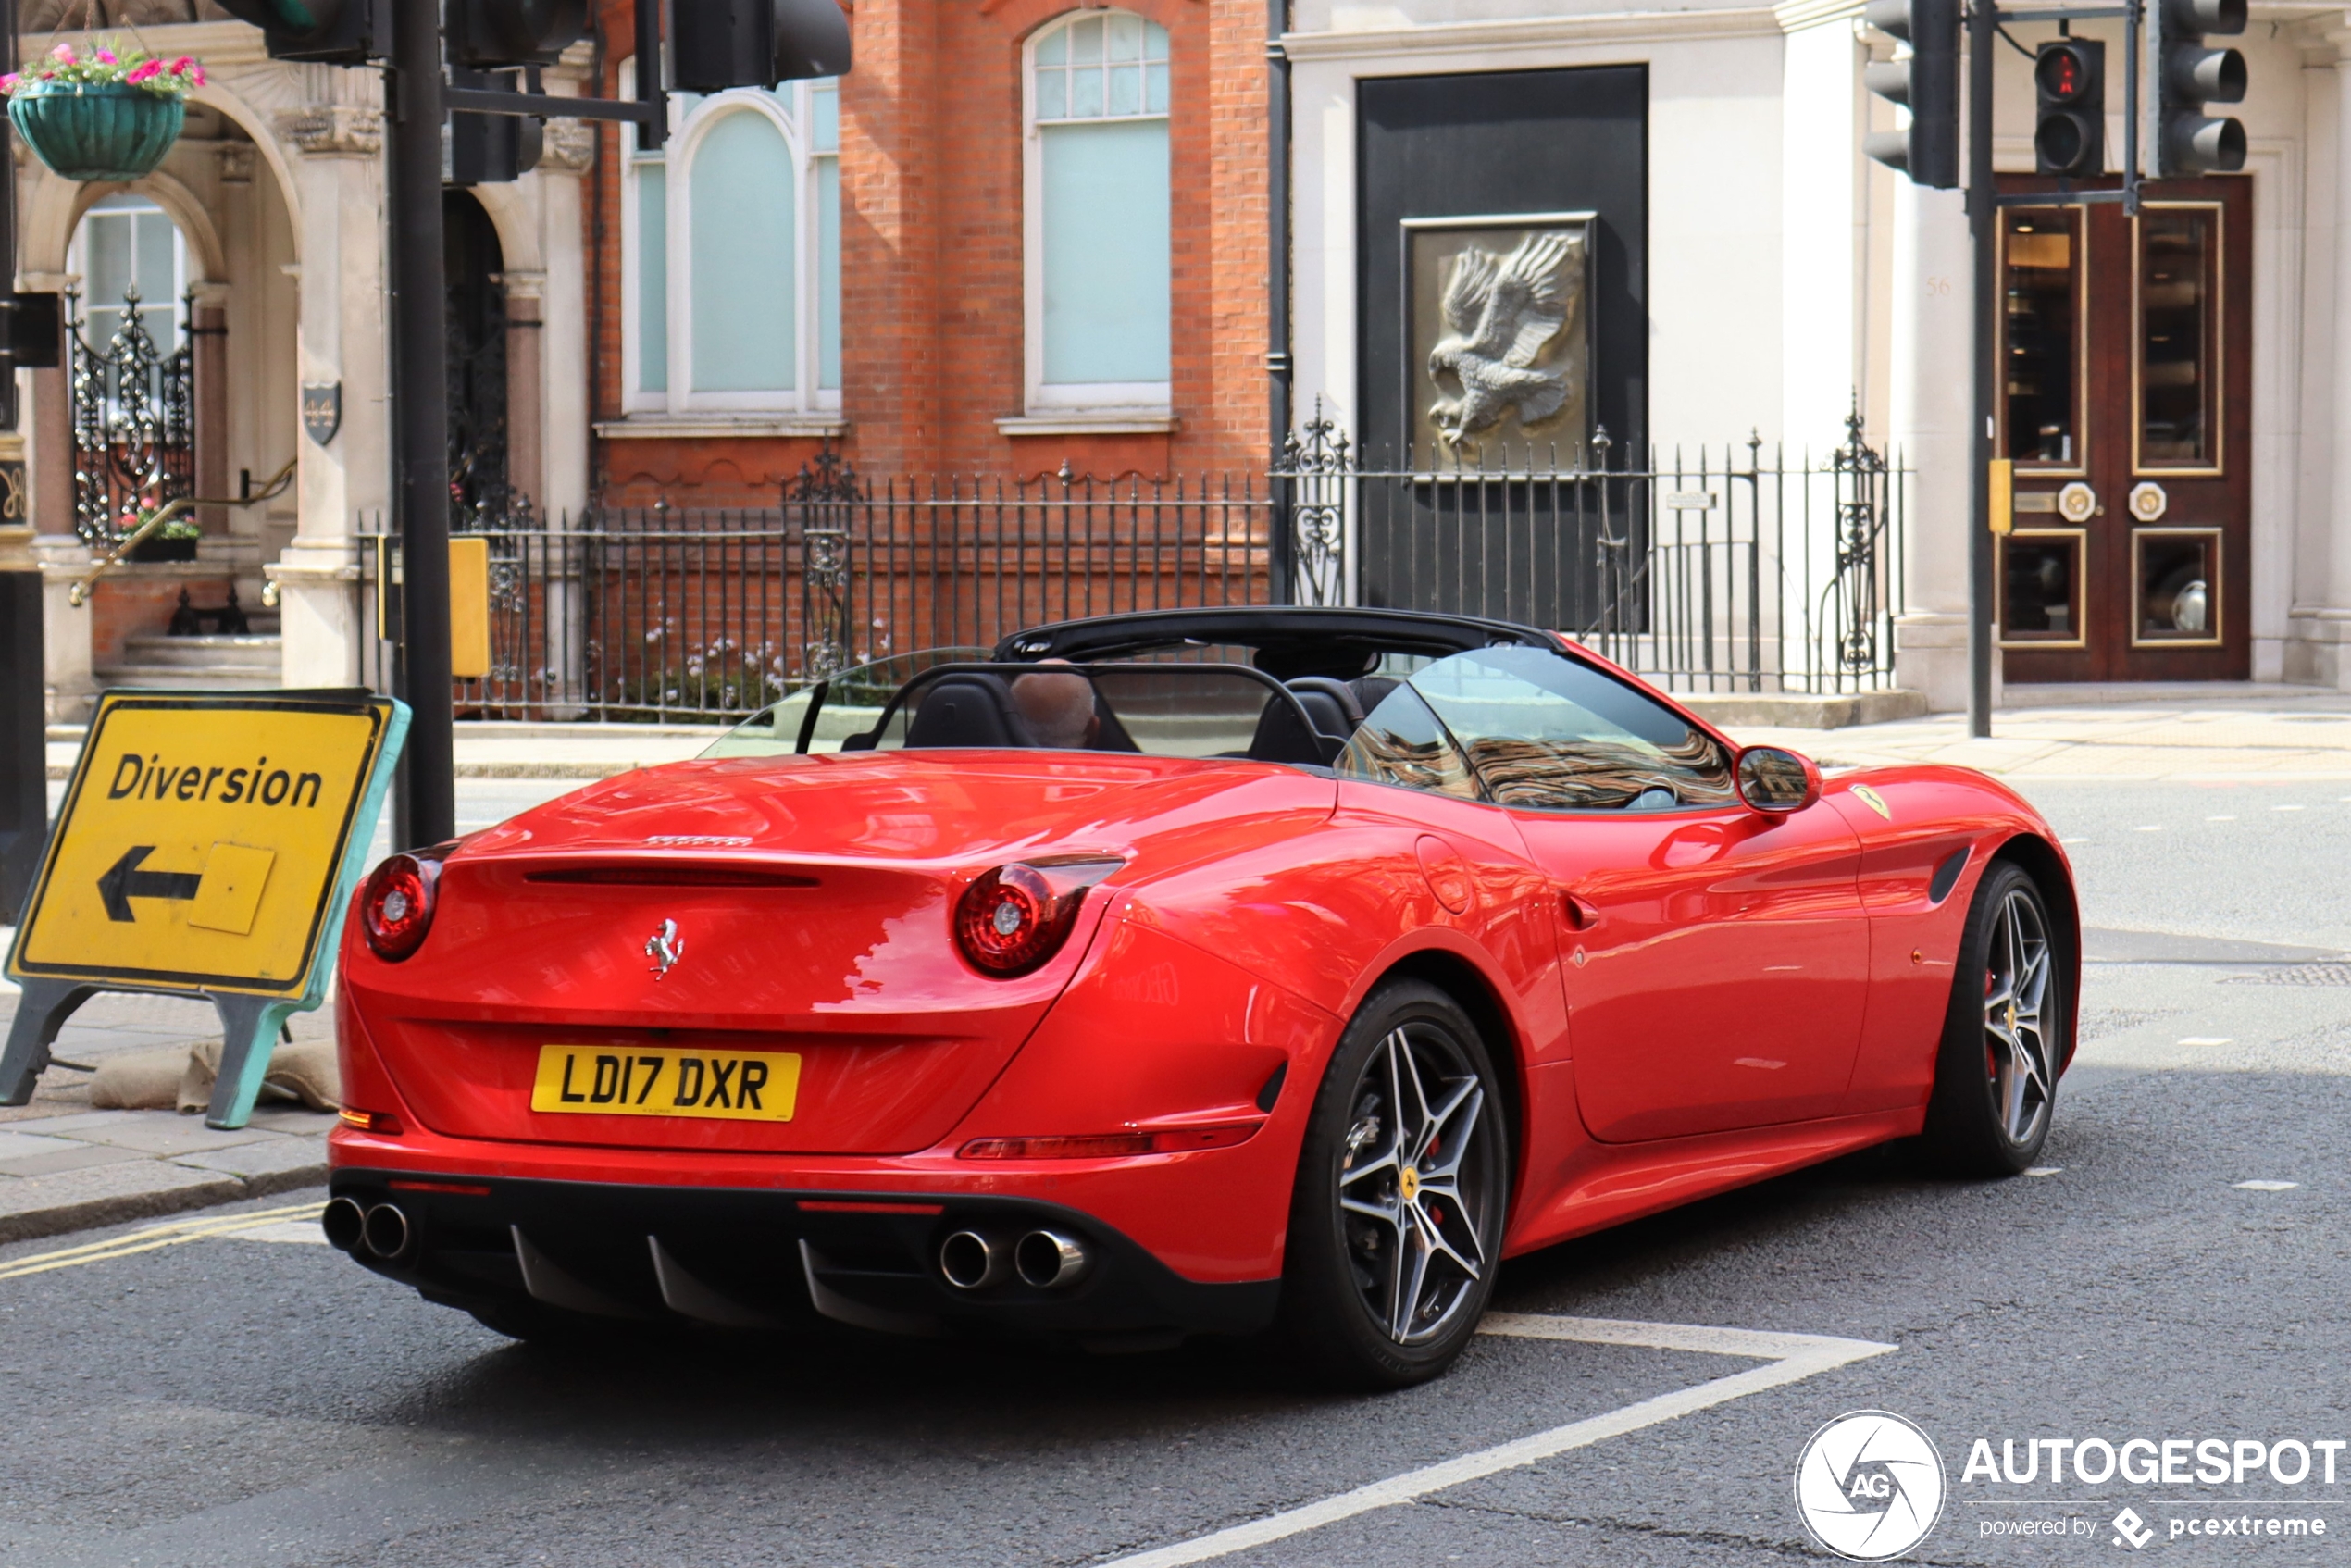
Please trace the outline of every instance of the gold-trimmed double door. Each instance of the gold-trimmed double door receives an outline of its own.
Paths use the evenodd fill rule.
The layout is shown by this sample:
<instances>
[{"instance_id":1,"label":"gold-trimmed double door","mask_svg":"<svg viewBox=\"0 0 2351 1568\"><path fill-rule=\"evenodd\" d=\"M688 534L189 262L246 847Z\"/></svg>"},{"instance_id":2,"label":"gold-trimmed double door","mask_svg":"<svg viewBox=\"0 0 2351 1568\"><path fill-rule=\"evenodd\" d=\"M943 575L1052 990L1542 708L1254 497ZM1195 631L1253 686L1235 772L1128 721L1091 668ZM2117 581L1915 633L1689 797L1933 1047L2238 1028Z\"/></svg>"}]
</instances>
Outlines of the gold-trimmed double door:
<instances>
[{"instance_id":1,"label":"gold-trimmed double door","mask_svg":"<svg viewBox=\"0 0 2351 1568\"><path fill-rule=\"evenodd\" d=\"M2230 175L2147 184L2141 214L2128 218L2118 204L2002 208L1999 454L2014 462L2013 531L1997 541L1997 618L2009 681L2244 679L2250 674L2248 612L2252 180ZM2053 191L2050 180L2003 176L2004 195Z\"/></svg>"}]
</instances>

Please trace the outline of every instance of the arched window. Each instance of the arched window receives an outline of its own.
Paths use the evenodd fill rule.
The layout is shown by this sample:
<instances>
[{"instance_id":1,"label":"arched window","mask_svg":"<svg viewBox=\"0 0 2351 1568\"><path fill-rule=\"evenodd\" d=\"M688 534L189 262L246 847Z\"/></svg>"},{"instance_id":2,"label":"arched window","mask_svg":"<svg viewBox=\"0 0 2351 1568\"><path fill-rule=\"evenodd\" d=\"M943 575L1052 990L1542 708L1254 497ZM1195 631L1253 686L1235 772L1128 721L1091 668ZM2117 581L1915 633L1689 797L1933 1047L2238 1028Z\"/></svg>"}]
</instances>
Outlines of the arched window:
<instances>
[{"instance_id":1,"label":"arched window","mask_svg":"<svg viewBox=\"0 0 2351 1568\"><path fill-rule=\"evenodd\" d=\"M1170 314L1169 37L1164 27L1126 12L1089 10L1060 20L1036 35L1029 49L1026 154L1027 374L1030 410L1081 409L1164 410L1169 403Z\"/></svg>"},{"instance_id":2,"label":"arched window","mask_svg":"<svg viewBox=\"0 0 2351 1568\"><path fill-rule=\"evenodd\" d=\"M663 150L641 150L630 127L624 206L624 407L640 423L716 415L827 424L838 421L840 372L838 95L833 81L713 94L672 94L670 138ZM621 92L631 92L634 61L624 62Z\"/></svg>"},{"instance_id":3,"label":"arched window","mask_svg":"<svg viewBox=\"0 0 2351 1568\"><path fill-rule=\"evenodd\" d=\"M93 204L77 226L68 252L68 270L81 278L85 338L102 350L121 323L126 292L135 287L140 296L143 324L163 354L174 352L180 340L182 293L188 284L184 239L165 209L144 197L126 193L105 197Z\"/></svg>"}]
</instances>

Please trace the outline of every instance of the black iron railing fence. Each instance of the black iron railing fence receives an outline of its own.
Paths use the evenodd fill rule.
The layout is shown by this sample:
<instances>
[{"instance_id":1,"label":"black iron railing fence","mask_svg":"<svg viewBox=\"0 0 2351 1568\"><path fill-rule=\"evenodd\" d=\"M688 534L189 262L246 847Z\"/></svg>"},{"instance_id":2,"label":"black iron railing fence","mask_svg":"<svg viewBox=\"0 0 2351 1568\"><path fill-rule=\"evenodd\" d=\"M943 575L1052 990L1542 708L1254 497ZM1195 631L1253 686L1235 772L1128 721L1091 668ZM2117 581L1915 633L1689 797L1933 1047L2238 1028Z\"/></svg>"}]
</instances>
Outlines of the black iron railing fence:
<instances>
[{"instance_id":1,"label":"black iron railing fence","mask_svg":"<svg viewBox=\"0 0 2351 1568\"><path fill-rule=\"evenodd\" d=\"M456 685L459 714L472 717L702 722L742 716L799 684L873 658L935 646L989 646L1003 634L1043 622L1133 609L1264 603L1272 598L1271 507L1260 479L1099 480L1066 473L1034 482L958 479L863 483L828 458L803 475L774 509L595 508L576 519L512 517L513 526L466 529L490 541L491 673ZM398 617L379 581L397 576L396 553L379 527L363 530L365 678L388 690L394 652L379 629Z\"/></svg>"},{"instance_id":2,"label":"black iron railing fence","mask_svg":"<svg viewBox=\"0 0 2351 1568\"><path fill-rule=\"evenodd\" d=\"M460 715L486 718L711 722L746 715L790 688L865 660L937 646L985 647L1022 627L1077 616L1151 608L1274 603L1366 604L1478 614L1557 628L1665 687L1690 692L1843 692L1890 686L1906 475L1862 442L1857 417L1845 445L1818 462L1763 447L1654 456L1640 468L1621 465L1602 431L1588 467L1500 461L1477 470L1405 458L1368 464L1320 417L1295 436L1272 474L1163 481L1058 475L1040 480L860 480L827 453L769 509L593 508L576 519L516 512L468 531L490 541L491 671L456 685ZM380 628L396 624L397 550L379 527L363 529L366 678L390 690L394 652Z\"/></svg>"},{"instance_id":3,"label":"black iron railing fence","mask_svg":"<svg viewBox=\"0 0 2351 1568\"><path fill-rule=\"evenodd\" d=\"M1822 459L1750 441L1732 449L1657 450L1639 467L1598 431L1587 466L1549 453L1491 453L1480 467L1463 467L1448 454L1358 452L1319 414L1288 442L1272 485L1288 518L1296 598L1302 603L1355 603L1474 614L1559 629L1668 689L1694 692L1844 692L1892 686L1893 618L1898 614L1906 473L1864 442L1858 414L1847 421L1847 442Z\"/></svg>"},{"instance_id":4,"label":"black iron railing fence","mask_svg":"<svg viewBox=\"0 0 2351 1568\"><path fill-rule=\"evenodd\" d=\"M101 325L115 323L99 344L84 336L89 327L78 291L66 292L67 371L74 463L75 532L91 545L110 546L134 529L145 513L194 494L195 444L193 295L183 302L182 320L191 324L168 348L149 331L138 289L127 286L118 305L91 310Z\"/></svg>"}]
</instances>

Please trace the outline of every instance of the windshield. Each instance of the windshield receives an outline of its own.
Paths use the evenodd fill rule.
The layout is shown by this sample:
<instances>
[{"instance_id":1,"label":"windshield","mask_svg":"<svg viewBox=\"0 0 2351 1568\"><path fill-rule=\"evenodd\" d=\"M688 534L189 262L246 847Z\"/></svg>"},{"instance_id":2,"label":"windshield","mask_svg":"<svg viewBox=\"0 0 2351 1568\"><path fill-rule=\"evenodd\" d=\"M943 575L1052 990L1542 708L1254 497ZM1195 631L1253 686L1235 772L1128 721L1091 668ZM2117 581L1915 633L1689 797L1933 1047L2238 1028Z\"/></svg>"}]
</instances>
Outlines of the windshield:
<instances>
[{"instance_id":1,"label":"windshield","mask_svg":"<svg viewBox=\"0 0 2351 1568\"><path fill-rule=\"evenodd\" d=\"M810 728L807 752L837 752L846 737L871 729L891 696L915 676L939 665L986 659L986 649L949 647L908 653L854 666L827 680L807 684L729 730L698 755L706 758L792 754L799 750L802 728ZM808 726L813 708L815 723Z\"/></svg>"}]
</instances>

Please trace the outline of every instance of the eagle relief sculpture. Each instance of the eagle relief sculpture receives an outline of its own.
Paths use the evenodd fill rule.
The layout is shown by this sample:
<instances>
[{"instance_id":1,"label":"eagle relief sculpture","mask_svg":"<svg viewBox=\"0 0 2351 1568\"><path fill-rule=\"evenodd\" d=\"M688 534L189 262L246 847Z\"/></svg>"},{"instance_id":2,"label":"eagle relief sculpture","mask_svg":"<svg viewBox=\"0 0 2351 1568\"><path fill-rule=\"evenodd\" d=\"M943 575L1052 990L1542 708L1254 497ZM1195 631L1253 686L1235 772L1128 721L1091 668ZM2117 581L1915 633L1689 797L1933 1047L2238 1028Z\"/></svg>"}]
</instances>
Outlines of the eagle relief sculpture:
<instances>
[{"instance_id":1,"label":"eagle relief sculpture","mask_svg":"<svg viewBox=\"0 0 2351 1568\"><path fill-rule=\"evenodd\" d=\"M1585 234L1553 230L1530 234L1506 255L1468 244L1451 258L1442 288L1441 309L1446 332L1429 352L1428 370L1441 395L1428 410L1430 423L1458 455L1476 456L1483 438L1514 410L1523 429L1557 415L1576 389L1570 384L1574 366L1542 364L1543 354L1583 304ZM1457 395L1447 395L1449 381L1460 389Z\"/></svg>"}]
</instances>

